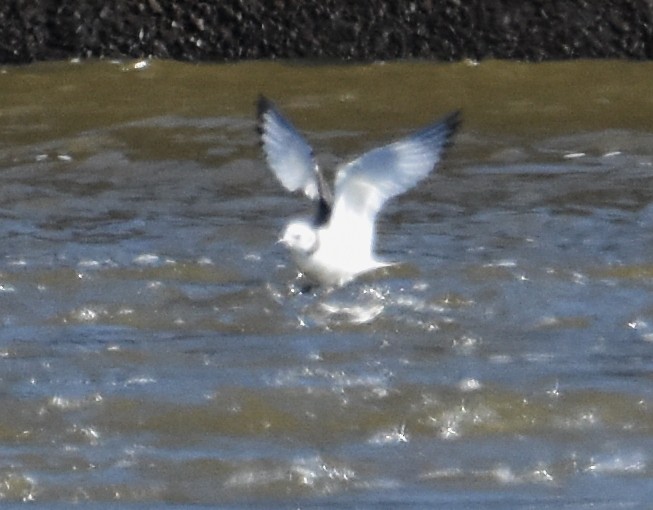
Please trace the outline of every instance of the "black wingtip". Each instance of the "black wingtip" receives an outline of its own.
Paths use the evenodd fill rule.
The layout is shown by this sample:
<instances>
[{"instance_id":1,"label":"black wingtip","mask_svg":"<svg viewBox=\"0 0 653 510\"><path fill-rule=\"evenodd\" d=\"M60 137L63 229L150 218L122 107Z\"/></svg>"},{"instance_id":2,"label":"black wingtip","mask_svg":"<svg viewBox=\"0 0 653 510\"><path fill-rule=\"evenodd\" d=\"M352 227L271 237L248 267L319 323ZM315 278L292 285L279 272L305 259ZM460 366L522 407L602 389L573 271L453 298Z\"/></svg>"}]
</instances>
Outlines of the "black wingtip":
<instances>
[{"instance_id":1,"label":"black wingtip","mask_svg":"<svg viewBox=\"0 0 653 510\"><path fill-rule=\"evenodd\" d=\"M264 131L263 126L264 118L263 118L266 113L274 108L274 103L262 94L261 93L258 97L256 104L257 118L257 124L256 129L258 134L262 135Z\"/></svg>"},{"instance_id":2,"label":"black wingtip","mask_svg":"<svg viewBox=\"0 0 653 510\"><path fill-rule=\"evenodd\" d=\"M413 137L424 137L425 143L435 143L440 147L445 149L451 146L455 134L462 122L462 110L456 110L442 117L435 122L412 134Z\"/></svg>"},{"instance_id":3,"label":"black wingtip","mask_svg":"<svg viewBox=\"0 0 653 510\"><path fill-rule=\"evenodd\" d=\"M448 125L454 130L462 123L462 111L463 110L459 109L445 116L444 122Z\"/></svg>"},{"instance_id":4,"label":"black wingtip","mask_svg":"<svg viewBox=\"0 0 653 510\"><path fill-rule=\"evenodd\" d=\"M447 140L446 144L449 145L452 143L454 135L462 123L462 110L457 110L443 117L442 123L447 127L448 131Z\"/></svg>"},{"instance_id":5,"label":"black wingtip","mask_svg":"<svg viewBox=\"0 0 653 510\"><path fill-rule=\"evenodd\" d=\"M275 108L273 102L265 96L261 94L259 94L256 104L257 110L257 116L259 119L268 111Z\"/></svg>"}]
</instances>

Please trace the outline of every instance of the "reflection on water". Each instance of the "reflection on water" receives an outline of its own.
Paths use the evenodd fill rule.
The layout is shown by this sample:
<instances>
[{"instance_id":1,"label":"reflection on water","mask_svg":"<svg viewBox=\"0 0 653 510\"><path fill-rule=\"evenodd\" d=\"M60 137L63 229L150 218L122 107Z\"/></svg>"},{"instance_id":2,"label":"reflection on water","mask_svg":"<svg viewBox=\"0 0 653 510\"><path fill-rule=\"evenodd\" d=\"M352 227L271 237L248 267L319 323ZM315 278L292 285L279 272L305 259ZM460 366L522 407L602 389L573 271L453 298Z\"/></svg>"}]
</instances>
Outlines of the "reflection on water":
<instances>
[{"instance_id":1,"label":"reflection on water","mask_svg":"<svg viewBox=\"0 0 653 510\"><path fill-rule=\"evenodd\" d=\"M231 504L264 508L325 507L569 508L629 508L650 500L653 475L653 345L653 261L653 104L649 92L651 65L597 62L534 65L490 62L478 66L413 63L313 67L264 63L196 66L157 62L144 64L101 62L7 68L0 76L0 216L0 410L0 500L57 503ZM302 293L289 257L274 241L288 217L309 211L309 205L283 191L263 165L254 130L253 102L260 91L278 100L318 148L320 161L335 166L339 156L389 140L461 106L466 123L440 173L388 206L379 223L378 253L401 264L340 289Z\"/></svg>"}]
</instances>

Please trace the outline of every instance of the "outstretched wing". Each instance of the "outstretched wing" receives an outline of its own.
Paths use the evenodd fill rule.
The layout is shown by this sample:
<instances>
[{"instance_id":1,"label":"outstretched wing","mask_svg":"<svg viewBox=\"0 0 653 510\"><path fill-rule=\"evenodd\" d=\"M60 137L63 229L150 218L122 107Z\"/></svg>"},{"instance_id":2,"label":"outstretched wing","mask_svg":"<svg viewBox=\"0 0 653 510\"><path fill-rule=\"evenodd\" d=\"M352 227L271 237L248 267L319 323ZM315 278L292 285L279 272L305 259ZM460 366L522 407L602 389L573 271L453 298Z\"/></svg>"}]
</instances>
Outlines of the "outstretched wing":
<instances>
[{"instance_id":1,"label":"outstretched wing","mask_svg":"<svg viewBox=\"0 0 653 510\"><path fill-rule=\"evenodd\" d=\"M440 160L443 152L460 122L460 112L457 111L415 133L388 145L371 150L342 167L337 176L335 187L335 201L331 218L331 226L334 231L349 232L356 236L359 250L372 250L375 216L387 200L408 190L428 175Z\"/></svg>"},{"instance_id":2,"label":"outstretched wing","mask_svg":"<svg viewBox=\"0 0 653 510\"><path fill-rule=\"evenodd\" d=\"M312 150L304 138L294 127L279 111L273 103L262 95L258 101L258 128L267 162L277 178L288 191L302 190L309 198L315 199L318 197L318 191L317 172Z\"/></svg>"},{"instance_id":3,"label":"outstretched wing","mask_svg":"<svg viewBox=\"0 0 653 510\"><path fill-rule=\"evenodd\" d=\"M332 195L314 158L312 149L303 137L268 98L260 95L257 106L258 120L258 128L267 163L283 186L291 192L300 190L308 197L318 201L315 222L319 225L326 223L330 217L332 200Z\"/></svg>"}]
</instances>

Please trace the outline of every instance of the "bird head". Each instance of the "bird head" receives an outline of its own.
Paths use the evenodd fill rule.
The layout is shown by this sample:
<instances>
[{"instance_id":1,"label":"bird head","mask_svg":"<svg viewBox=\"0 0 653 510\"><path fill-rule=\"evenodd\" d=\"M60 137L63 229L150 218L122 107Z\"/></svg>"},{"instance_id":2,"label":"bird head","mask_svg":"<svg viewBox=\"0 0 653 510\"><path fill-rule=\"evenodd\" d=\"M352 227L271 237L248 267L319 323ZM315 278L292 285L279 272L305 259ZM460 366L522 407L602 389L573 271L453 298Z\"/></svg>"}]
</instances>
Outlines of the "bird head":
<instances>
[{"instance_id":1,"label":"bird head","mask_svg":"<svg viewBox=\"0 0 653 510\"><path fill-rule=\"evenodd\" d=\"M317 234L314 228L310 226L307 222L297 221L287 225L279 242L288 247L291 251L300 253L306 256L311 255L317 249L318 241Z\"/></svg>"}]
</instances>

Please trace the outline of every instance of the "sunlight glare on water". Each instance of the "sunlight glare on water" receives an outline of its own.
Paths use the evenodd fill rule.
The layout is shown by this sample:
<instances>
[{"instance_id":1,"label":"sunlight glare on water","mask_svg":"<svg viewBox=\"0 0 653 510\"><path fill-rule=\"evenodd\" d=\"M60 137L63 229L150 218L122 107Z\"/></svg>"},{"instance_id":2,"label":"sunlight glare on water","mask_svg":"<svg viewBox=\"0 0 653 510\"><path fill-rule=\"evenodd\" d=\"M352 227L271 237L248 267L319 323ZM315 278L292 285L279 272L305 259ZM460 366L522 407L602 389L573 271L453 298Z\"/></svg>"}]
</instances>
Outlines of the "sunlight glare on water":
<instances>
[{"instance_id":1,"label":"sunlight glare on water","mask_svg":"<svg viewBox=\"0 0 653 510\"><path fill-rule=\"evenodd\" d=\"M103 508L115 503L182 508L200 504L239 508L602 508L638 508L653 497L653 304L653 101L650 95L651 64L613 62L437 64L417 62L338 66L267 63L196 65L149 61L52 63L6 69L0 76L0 192L1 198L0 315L0 500L8 505L25 501L48 508L80 502ZM417 188L390 203L379 218L377 251L398 264L339 289L303 291L289 256L276 241L287 219L311 212L309 203L284 191L264 165L255 130L254 105L259 92L273 98L305 134L330 178L336 165L461 107L465 122L440 170Z\"/></svg>"}]
</instances>

